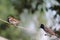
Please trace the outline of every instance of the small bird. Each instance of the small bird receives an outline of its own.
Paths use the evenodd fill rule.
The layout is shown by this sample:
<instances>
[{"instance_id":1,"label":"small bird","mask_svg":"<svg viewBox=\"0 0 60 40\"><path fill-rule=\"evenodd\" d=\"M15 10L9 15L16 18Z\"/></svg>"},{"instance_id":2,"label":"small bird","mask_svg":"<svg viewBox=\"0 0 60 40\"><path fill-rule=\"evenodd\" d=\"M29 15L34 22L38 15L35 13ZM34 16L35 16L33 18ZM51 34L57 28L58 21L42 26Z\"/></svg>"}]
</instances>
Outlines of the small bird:
<instances>
[{"instance_id":1,"label":"small bird","mask_svg":"<svg viewBox=\"0 0 60 40\"><path fill-rule=\"evenodd\" d=\"M56 35L55 32L54 32L49 28L45 27L42 23L40 27L41 28L46 32L52 35Z\"/></svg>"},{"instance_id":2,"label":"small bird","mask_svg":"<svg viewBox=\"0 0 60 40\"><path fill-rule=\"evenodd\" d=\"M20 21L12 16L9 16L8 18L8 22L13 25L16 26L20 23ZM42 24L41 23L40 28L41 28L46 32L52 35L56 35L55 32L54 33L51 29L46 27Z\"/></svg>"},{"instance_id":3,"label":"small bird","mask_svg":"<svg viewBox=\"0 0 60 40\"><path fill-rule=\"evenodd\" d=\"M8 17L8 22L13 25L16 26L18 25L20 21L17 19L11 16Z\"/></svg>"}]
</instances>

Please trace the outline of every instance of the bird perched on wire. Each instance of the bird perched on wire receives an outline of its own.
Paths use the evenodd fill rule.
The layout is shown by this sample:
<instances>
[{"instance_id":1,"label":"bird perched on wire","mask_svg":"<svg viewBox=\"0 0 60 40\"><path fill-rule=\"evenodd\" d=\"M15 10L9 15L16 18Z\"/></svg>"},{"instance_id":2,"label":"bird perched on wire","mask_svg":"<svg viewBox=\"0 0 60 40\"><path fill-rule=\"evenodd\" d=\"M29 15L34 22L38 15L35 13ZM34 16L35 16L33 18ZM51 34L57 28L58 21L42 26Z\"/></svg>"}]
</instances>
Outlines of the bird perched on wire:
<instances>
[{"instance_id":1,"label":"bird perched on wire","mask_svg":"<svg viewBox=\"0 0 60 40\"><path fill-rule=\"evenodd\" d=\"M19 24L20 20L17 19L12 16L9 16L8 18L8 22L13 25L16 26Z\"/></svg>"},{"instance_id":2,"label":"bird perched on wire","mask_svg":"<svg viewBox=\"0 0 60 40\"><path fill-rule=\"evenodd\" d=\"M60 40L60 39L56 33L49 28L45 27L44 24L41 24L40 27L41 28L46 32L50 34L51 35L45 34L51 37L51 40Z\"/></svg>"},{"instance_id":3,"label":"bird perched on wire","mask_svg":"<svg viewBox=\"0 0 60 40\"><path fill-rule=\"evenodd\" d=\"M13 25L16 26L20 23L20 21L12 16L9 16L8 18L8 22ZM46 32L52 35L56 35L51 29L46 27L45 27L42 23L40 27L41 28Z\"/></svg>"},{"instance_id":4,"label":"bird perched on wire","mask_svg":"<svg viewBox=\"0 0 60 40\"><path fill-rule=\"evenodd\" d=\"M52 35L56 35L55 32L54 32L49 28L45 27L42 23L40 27L41 28L46 32Z\"/></svg>"}]
</instances>

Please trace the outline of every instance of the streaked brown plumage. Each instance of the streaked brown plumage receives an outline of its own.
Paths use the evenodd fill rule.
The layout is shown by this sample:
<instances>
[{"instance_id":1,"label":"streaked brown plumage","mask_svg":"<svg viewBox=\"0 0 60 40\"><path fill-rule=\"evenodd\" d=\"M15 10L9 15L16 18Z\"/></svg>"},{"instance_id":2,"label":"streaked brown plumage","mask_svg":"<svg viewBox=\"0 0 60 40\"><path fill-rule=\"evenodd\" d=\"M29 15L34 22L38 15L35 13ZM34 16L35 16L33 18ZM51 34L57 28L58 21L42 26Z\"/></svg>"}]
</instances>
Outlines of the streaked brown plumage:
<instances>
[{"instance_id":1,"label":"streaked brown plumage","mask_svg":"<svg viewBox=\"0 0 60 40\"><path fill-rule=\"evenodd\" d=\"M13 17L9 16L8 19L8 21L9 23L14 25L14 26L18 25L20 21L16 19Z\"/></svg>"},{"instance_id":2,"label":"streaked brown plumage","mask_svg":"<svg viewBox=\"0 0 60 40\"><path fill-rule=\"evenodd\" d=\"M42 24L41 24L40 28L41 28L46 32L52 35L56 35L55 32L53 32L50 28L46 27Z\"/></svg>"},{"instance_id":3,"label":"streaked brown plumage","mask_svg":"<svg viewBox=\"0 0 60 40\"><path fill-rule=\"evenodd\" d=\"M55 32L53 32L50 28L44 27L44 30L50 34L52 35L56 35Z\"/></svg>"}]
</instances>

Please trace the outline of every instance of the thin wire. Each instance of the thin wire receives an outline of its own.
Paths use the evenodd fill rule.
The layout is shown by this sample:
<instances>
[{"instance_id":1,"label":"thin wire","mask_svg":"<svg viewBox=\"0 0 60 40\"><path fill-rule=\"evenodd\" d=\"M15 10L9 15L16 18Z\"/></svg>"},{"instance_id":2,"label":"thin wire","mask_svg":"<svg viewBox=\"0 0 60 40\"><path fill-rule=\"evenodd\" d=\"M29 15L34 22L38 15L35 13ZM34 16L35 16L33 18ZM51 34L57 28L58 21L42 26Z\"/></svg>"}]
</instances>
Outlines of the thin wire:
<instances>
[{"instance_id":1,"label":"thin wire","mask_svg":"<svg viewBox=\"0 0 60 40\"><path fill-rule=\"evenodd\" d=\"M10 25L11 25L13 24L11 24L8 22L4 20L0 19L0 21L1 21ZM28 29L21 26L18 27L21 29ZM15 27L16 27L17 26L15 26ZM13 25L13 26L14 26L14 25Z\"/></svg>"},{"instance_id":2,"label":"thin wire","mask_svg":"<svg viewBox=\"0 0 60 40\"><path fill-rule=\"evenodd\" d=\"M0 19L0 21L1 21L5 23L10 24L10 23L4 20Z\"/></svg>"}]
</instances>

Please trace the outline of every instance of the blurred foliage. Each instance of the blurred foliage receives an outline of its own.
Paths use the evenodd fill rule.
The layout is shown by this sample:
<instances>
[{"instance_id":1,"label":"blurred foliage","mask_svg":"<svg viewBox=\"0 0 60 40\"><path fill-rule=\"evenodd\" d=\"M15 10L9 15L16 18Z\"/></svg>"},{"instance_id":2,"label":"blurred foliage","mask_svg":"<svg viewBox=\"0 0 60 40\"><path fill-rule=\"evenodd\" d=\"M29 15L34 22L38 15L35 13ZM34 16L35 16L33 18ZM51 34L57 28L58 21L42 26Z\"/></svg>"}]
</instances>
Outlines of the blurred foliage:
<instances>
[{"instance_id":1,"label":"blurred foliage","mask_svg":"<svg viewBox=\"0 0 60 40\"><path fill-rule=\"evenodd\" d=\"M60 6L56 6L56 5L50 8L53 10L56 10L58 15L60 15Z\"/></svg>"},{"instance_id":2,"label":"blurred foliage","mask_svg":"<svg viewBox=\"0 0 60 40\"><path fill-rule=\"evenodd\" d=\"M11 15L15 17L15 18L19 18L19 16L17 15L19 15L17 11L18 10L15 10L13 5L12 4L10 0L0 0L0 19L5 20L3 21L0 20L0 35L7 38L12 40L17 40L17 38L18 38L20 33L19 34L20 30L19 32L18 29L13 26L10 25L4 22L5 21L7 21L9 15L10 16ZM15 39L15 38L16 38L16 39Z\"/></svg>"},{"instance_id":3,"label":"blurred foliage","mask_svg":"<svg viewBox=\"0 0 60 40\"><path fill-rule=\"evenodd\" d=\"M2 36L8 39L13 40L18 40L20 36L20 30L16 28L12 25L10 25L10 27L5 30L2 30L0 34Z\"/></svg>"},{"instance_id":4,"label":"blurred foliage","mask_svg":"<svg viewBox=\"0 0 60 40\"><path fill-rule=\"evenodd\" d=\"M60 4L60 0L56 0L59 2Z\"/></svg>"},{"instance_id":5,"label":"blurred foliage","mask_svg":"<svg viewBox=\"0 0 60 40\"><path fill-rule=\"evenodd\" d=\"M11 0L11 2L15 7L15 9L17 9L19 13L23 11L24 8L31 8L31 4L32 0Z\"/></svg>"},{"instance_id":6,"label":"blurred foliage","mask_svg":"<svg viewBox=\"0 0 60 40\"><path fill-rule=\"evenodd\" d=\"M1 19L7 21L9 15L10 16L11 15L15 17L16 18L18 18L18 14L17 10L15 10L10 1L11 0L0 0L0 19ZM0 25L3 23L5 23L0 20Z\"/></svg>"},{"instance_id":7,"label":"blurred foliage","mask_svg":"<svg viewBox=\"0 0 60 40\"><path fill-rule=\"evenodd\" d=\"M15 18L20 19L19 16L23 10L24 8L30 9L31 8L31 2L34 2L32 0L0 0L0 19L7 21L8 17L9 16L11 15L14 16ZM7 39L10 39L10 40L30 40L30 36L19 29L12 25L8 24L0 20L0 35L7 38ZM39 12L41 11L40 15L41 14L39 18L39 21L44 24L46 23L45 19L43 17L44 16L44 12L43 11L44 11L44 9L41 9ZM30 16L28 15L28 16L26 16L28 20L30 20L28 19ZM25 22L27 21L27 22L29 22L26 20ZM24 15L23 18L24 18ZM60 35L60 32L59 35ZM39 3L38 4L39 5ZM24 25L26 24L26 23ZM38 1L39 2L39 1ZM42 7L42 6L41 6ZM44 7L44 6L43 6ZM54 9L55 9L55 8ZM58 8L59 9L59 8ZM26 15L26 14L25 14ZM29 17L28 17L29 16ZM23 20L22 21L23 21ZM41 20L41 21L40 21ZM28 24L28 23L27 23Z\"/></svg>"},{"instance_id":8,"label":"blurred foliage","mask_svg":"<svg viewBox=\"0 0 60 40\"><path fill-rule=\"evenodd\" d=\"M14 8L9 0L0 0L0 19L6 20L7 19L9 15L13 15L13 16L17 17L17 15L18 15L16 10Z\"/></svg>"},{"instance_id":9,"label":"blurred foliage","mask_svg":"<svg viewBox=\"0 0 60 40\"><path fill-rule=\"evenodd\" d=\"M28 5L29 2L25 4L25 0L0 0L0 19L2 19L2 20L0 20L0 36L2 36L10 40L31 40L29 39L30 37L26 33L24 34L22 31L20 31L20 29L17 28L14 26L7 23L6 23L8 18L8 16L14 16L15 18L20 19L19 16L18 12L21 12L24 7L24 5L26 5L27 4ZM6 21L5 23L4 21ZM27 0L27 1L29 1ZM20 2L20 1L22 1ZM17 11L19 11L17 12ZM26 36L28 36L26 37ZM21 4L20 3L21 3ZM3 21L2 21L3 20ZM26 34L26 35L25 34ZM28 38L27 38L28 37Z\"/></svg>"}]
</instances>

